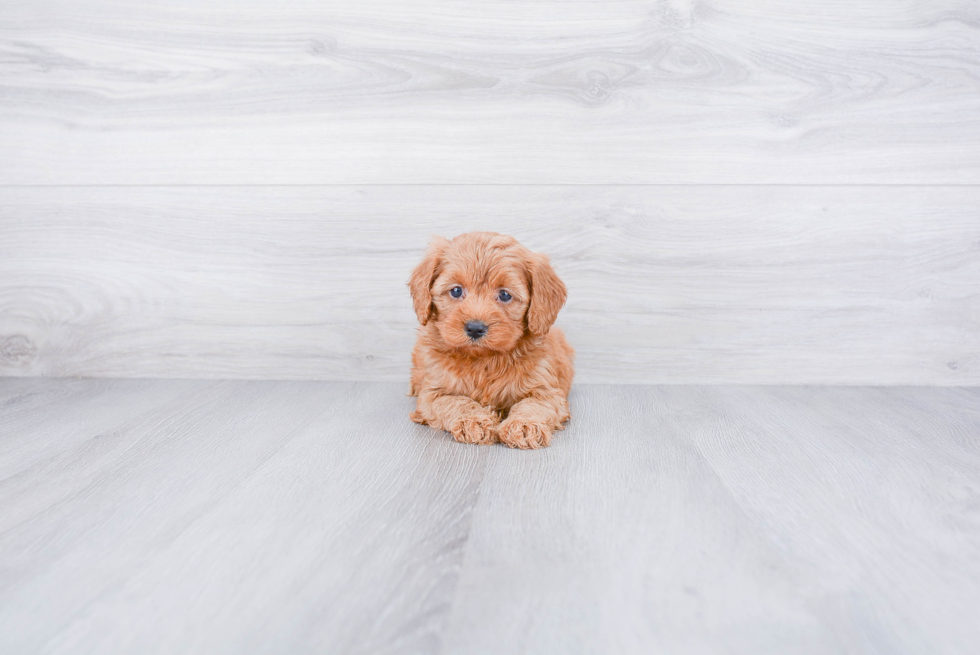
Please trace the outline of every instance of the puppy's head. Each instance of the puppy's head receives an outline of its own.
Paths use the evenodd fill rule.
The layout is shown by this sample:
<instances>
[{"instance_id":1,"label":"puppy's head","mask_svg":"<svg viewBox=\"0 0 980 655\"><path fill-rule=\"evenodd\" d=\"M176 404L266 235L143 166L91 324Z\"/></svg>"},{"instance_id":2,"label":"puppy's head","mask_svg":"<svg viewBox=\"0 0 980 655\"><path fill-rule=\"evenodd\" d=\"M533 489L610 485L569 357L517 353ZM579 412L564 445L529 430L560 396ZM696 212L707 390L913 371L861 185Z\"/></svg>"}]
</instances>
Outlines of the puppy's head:
<instances>
[{"instance_id":1,"label":"puppy's head","mask_svg":"<svg viewBox=\"0 0 980 655\"><path fill-rule=\"evenodd\" d=\"M426 255L410 276L409 286L418 320L423 325L434 322L440 337L447 346L477 354L484 352L505 352L513 349L525 335L542 336L548 333L566 299L566 290L545 256L531 252L510 237L494 233L477 232L458 236L451 241L440 237L434 239Z\"/></svg>"}]
</instances>

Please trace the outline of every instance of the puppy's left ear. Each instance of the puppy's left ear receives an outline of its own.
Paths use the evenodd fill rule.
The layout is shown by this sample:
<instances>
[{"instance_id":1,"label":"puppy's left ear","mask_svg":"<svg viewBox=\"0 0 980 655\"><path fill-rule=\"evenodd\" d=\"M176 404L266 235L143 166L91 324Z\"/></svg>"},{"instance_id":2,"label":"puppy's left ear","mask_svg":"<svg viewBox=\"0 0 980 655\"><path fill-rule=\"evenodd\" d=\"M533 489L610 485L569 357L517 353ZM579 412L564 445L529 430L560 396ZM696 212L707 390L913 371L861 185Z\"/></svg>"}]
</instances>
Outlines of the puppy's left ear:
<instances>
[{"instance_id":1,"label":"puppy's left ear","mask_svg":"<svg viewBox=\"0 0 980 655\"><path fill-rule=\"evenodd\" d=\"M408 284L413 301L414 308L419 322L423 326L427 324L431 314L432 306L431 287L445 252L449 245L449 241L441 237L434 237L426 254L423 259L413 271Z\"/></svg>"},{"instance_id":2,"label":"puppy's left ear","mask_svg":"<svg viewBox=\"0 0 980 655\"><path fill-rule=\"evenodd\" d=\"M529 261L530 293L530 301L527 313L528 330L534 335L539 336L547 334L555 321L559 312L567 299L567 289L552 267L547 256L539 254L532 254Z\"/></svg>"}]
</instances>

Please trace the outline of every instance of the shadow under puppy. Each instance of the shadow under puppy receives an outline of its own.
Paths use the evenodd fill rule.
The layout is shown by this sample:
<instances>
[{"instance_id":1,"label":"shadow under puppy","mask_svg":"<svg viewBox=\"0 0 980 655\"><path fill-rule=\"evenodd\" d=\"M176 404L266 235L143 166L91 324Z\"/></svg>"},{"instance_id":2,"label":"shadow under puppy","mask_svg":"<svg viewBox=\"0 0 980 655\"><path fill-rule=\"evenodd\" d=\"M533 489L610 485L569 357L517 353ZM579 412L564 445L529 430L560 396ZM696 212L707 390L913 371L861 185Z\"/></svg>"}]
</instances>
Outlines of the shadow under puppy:
<instances>
[{"instance_id":1,"label":"shadow under puppy","mask_svg":"<svg viewBox=\"0 0 980 655\"><path fill-rule=\"evenodd\" d=\"M548 447L553 431L562 429L570 416L567 399L573 376L573 350L554 322L566 299L567 290L544 255L531 252L511 237L489 232L475 232L448 239L436 237L421 263L413 270L409 285L420 327L412 356L411 395L418 396L416 410L409 415L413 421L451 432L458 442L481 444L500 442L515 448Z\"/></svg>"}]
</instances>

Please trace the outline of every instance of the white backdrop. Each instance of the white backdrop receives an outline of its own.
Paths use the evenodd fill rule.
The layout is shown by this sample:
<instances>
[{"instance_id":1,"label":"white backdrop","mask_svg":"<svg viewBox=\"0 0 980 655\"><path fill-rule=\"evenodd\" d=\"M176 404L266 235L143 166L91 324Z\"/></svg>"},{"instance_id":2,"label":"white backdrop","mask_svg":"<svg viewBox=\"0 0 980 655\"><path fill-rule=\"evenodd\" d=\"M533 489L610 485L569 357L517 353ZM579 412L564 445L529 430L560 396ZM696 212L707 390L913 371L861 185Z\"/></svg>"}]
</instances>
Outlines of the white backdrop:
<instances>
[{"instance_id":1,"label":"white backdrop","mask_svg":"<svg viewBox=\"0 0 980 655\"><path fill-rule=\"evenodd\" d=\"M551 257L571 292L559 322L578 351L579 381L897 384L980 384L980 56L977 4L965 1L858 3L829 0L797 2L363 2L132 2L43 1L0 5L0 375L366 379L405 380L415 324L404 282L430 236L484 229L510 233Z\"/></svg>"}]
</instances>

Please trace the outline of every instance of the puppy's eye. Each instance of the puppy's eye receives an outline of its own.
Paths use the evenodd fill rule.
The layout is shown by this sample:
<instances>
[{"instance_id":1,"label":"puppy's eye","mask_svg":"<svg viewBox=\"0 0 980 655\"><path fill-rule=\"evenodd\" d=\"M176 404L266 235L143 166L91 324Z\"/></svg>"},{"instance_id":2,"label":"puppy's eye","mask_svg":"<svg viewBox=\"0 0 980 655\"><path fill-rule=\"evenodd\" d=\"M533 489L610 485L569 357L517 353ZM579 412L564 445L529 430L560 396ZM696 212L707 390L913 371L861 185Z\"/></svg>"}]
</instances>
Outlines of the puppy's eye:
<instances>
[{"instance_id":1,"label":"puppy's eye","mask_svg":"<svg viewBox=\"0 0 980 655\"><path fill-rule=\"evenodd\" d=\"M505 290L500 290L498 293L498 299L503 302L509 302L512 298L511 294Z\"/></svg>"},{"instance_id":2,"label":"puppy's eye","mask_svg":"<svg viewBox=\"0 0 980 655\"><path fill-rule=\"evenodd\" d=\"M461 286L454 286L450 291L450 295L454 298L459 298L463 295L463 290Z\"/></svg>"}]
</instances>

